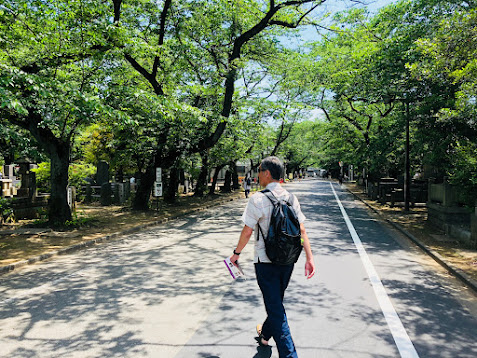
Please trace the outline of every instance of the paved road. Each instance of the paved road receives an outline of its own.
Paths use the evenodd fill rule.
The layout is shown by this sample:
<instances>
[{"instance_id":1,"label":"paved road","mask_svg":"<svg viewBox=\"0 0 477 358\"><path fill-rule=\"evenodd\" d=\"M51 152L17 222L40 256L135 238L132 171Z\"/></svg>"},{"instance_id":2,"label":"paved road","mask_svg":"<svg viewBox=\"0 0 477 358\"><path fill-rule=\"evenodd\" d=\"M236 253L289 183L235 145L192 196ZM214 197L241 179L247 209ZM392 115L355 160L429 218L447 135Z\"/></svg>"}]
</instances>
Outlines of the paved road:
<instances>
[{"instance_id":1,"label":"paved road","mask_svg":"<svg viewBox=\"0 0 477 358\"><path fill-rule=\"evenodd\" d=\"M270 357L270 352L258 350L253 340L255 325L265 317L260 294L253 275L252 244L244 250L242 261L248 280L231 281L221 260L233 250L241 228L240 217L247 200L240 200L129 236L119 241L100 245L11 273L0 278L0 357L78 357L247 358ZM299 197L308 220L306 224L317 262L318 274L310 281L303 277L304 254L297 265L286 295L286 305L290 324L300 357L438 357L461 358L477 356L477 299L418 250L370 214L360 202L334 184L316 180L286 185ZM271 357L278 356L273 348Z\"/></svg>"}]
</instances>

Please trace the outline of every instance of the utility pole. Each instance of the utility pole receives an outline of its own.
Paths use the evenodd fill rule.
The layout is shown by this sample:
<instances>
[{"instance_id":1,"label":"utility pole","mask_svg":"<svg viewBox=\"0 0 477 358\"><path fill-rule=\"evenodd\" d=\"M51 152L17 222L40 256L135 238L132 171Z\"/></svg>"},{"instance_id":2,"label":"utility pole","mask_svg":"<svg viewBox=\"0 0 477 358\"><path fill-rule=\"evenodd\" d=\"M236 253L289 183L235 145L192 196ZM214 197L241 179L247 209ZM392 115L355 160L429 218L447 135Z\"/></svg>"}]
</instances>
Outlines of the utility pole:
<instances>
[{"instance_id":1,"label":"utility pole","mask_svg":"<svg viewBox=\"0 0 477 358\"><path fill-rule=\"evenodd\" d=\"M410 186L411 182L410 177L410 132L409 134L410 120L409 101L407 98L405 102L406 106L406 132L405 155L405 162L404 185L404 202L405 206L404 211L408 212L410 207L409 202L410 204Z\"/></svg>"}]
</instances>

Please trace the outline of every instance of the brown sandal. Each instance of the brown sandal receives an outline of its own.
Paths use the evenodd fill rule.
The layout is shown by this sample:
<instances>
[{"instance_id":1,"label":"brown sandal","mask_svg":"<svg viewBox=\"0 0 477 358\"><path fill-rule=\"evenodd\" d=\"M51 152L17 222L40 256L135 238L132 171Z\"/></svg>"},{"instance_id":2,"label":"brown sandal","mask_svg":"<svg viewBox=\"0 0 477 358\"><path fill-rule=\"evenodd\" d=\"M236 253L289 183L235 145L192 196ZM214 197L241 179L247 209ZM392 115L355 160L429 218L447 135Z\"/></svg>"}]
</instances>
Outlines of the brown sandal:
<instances>
[{"instance_id":1,"label":"brown sandal","mask_svg":"<svg viewBox=\"0 0 477 358\"><path fill-rule=\"evenodd\" d=\"M269 347L269 344L264 344L263 341L266 341L263 336L262 333L262 324L258 324L256 327L256 332L257 330L258 337L255 337L256 340L259 345L259 346L264 347Z\"/></svg>"}]
</instances>

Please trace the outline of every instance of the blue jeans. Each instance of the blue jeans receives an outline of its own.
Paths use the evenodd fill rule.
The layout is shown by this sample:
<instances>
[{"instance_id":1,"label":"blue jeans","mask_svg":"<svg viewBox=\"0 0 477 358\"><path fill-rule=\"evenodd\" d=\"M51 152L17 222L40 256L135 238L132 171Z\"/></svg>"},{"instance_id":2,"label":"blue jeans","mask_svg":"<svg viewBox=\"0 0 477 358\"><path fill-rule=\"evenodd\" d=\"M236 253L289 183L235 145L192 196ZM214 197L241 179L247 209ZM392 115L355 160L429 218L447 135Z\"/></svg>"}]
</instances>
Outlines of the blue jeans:
<instances>
[{"instance_id":1,"label":"blue jeans","mask_svg":"<svg viewBox=\"0 0 477 358\"><path fill-rule=\"evenodd\" d=\"M269 340L272 336L276 343L280 358L298 358L296 351L291 335L283 302L284 294L289 282L294 266L290 265L285 266L266 263L256 263L255 266L257 281L262 293L266 310L268 316L263 325L262 330L262 335L265 340Z\"/></svg>"}]
</instances>

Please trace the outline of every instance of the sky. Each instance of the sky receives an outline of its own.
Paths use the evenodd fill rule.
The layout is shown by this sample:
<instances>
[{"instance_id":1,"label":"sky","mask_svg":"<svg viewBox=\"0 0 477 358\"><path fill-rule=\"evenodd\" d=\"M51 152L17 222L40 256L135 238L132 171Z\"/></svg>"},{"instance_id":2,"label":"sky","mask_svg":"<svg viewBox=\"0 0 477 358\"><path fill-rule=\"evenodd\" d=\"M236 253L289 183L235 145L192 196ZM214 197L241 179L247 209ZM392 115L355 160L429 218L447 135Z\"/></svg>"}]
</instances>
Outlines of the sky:
<instances>
[{"instance_id":1,"label":"sky","mask_svg":"<svg viewBox=\"0 0 477 358\"><path fill-rule=\"evenodd\" d=\"M319 7L316 11L316 16L320 16L328 12L333 13L346 10L352 8L363 7L364 5L358 3L360 2L366 5L371 13L377 13L379 9L385 6L396 2L398 0L354 0L326 0L324 4ZM304 42L313 41L317 41L317 34L316 30L312 27L306 27L301 32L301 39L293 40L290 43L290 39L287 40L292 47L296 46L300 46ZM326 21L322 24L326 26Z\"/></svg>"},{"instance_id":2,"label":"sky","mask_svg":"<svg viewBox=\"0 0 477 358\"><path fill-rule=\"evenodd\" d=\"M354 0L356 1L350 0L326 0L323 5L327 10L332 11L339 11L351 7L364 6L358 3L364 4L372 11L376 11L380 8L396 1L397 0Z\"/></svg>"}]
</instances>

